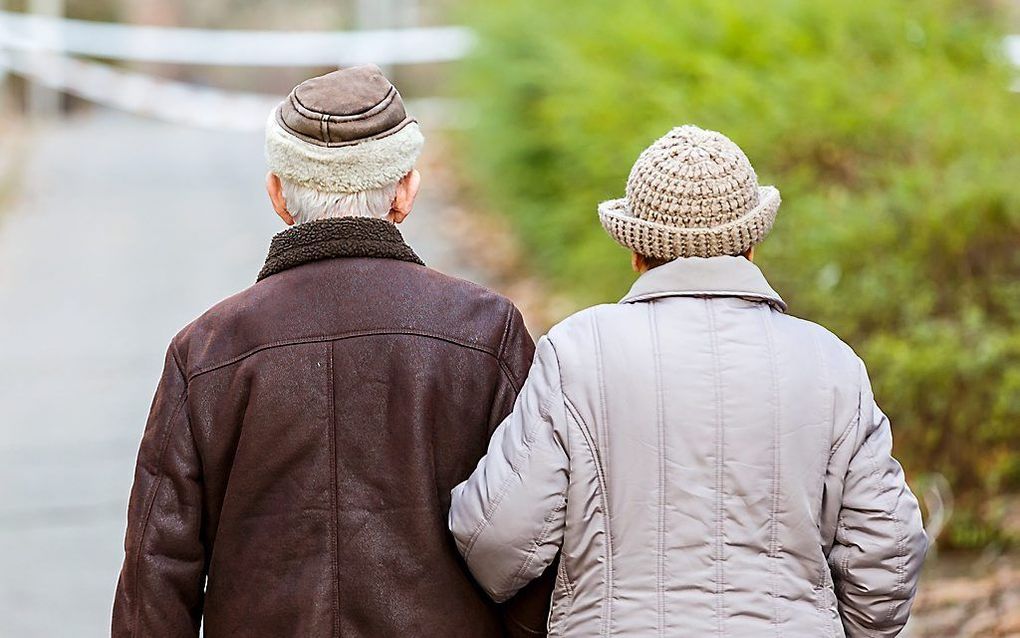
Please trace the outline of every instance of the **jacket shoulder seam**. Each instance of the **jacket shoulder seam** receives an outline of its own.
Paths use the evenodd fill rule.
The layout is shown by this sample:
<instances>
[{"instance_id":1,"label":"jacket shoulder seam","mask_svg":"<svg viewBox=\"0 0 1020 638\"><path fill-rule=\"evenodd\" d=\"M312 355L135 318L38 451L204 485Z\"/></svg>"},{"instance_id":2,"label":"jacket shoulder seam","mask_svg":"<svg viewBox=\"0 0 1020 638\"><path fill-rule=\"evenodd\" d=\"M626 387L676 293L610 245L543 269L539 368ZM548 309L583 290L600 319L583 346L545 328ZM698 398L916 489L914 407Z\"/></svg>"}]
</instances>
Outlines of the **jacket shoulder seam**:
<instances>
[{"instance_id":1,"label":"jacket shoulder seam","mask_svg":"<svg viewBox=\"0 0 1020 638\"><path fill-rule=\"evenodd\" d=\"M497 353L497 357L502 360L511 326L512 322L514 307L512 304L508 304L505 322Z\"/></svg>"},{"instance_id":2,"label":"jacket shoulder seam","mask_svg":"<svg viewBox=\"0 0 1020 638\"><path fill-rule=\"evenodd\" d=\"M508 307L506 320L496 357L499 366L504 375L507 379L515 394L519 394L522 386L522 382L514 376L513 372L504 357L506 347L513 321L513 316L516 308L512 303L508 303Z\"/></svg>"}]
</instances>

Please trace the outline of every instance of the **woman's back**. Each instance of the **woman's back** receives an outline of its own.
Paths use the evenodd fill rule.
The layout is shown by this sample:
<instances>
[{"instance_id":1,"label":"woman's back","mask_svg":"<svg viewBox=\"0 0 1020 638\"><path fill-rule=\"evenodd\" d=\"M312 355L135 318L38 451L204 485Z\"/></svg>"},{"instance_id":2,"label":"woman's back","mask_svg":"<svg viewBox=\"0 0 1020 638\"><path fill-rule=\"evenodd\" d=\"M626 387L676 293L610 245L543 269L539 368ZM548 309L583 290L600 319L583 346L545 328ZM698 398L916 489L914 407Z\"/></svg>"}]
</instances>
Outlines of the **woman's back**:
<instances>
[{"instance_id":1,"label":"woman's back","mask_svg":"<svg viewBox=\"0 0 1020 638\"><path fill-rule=\"evenodd\" d=\"M889 425L874 403L862 363L845 344L819 326L783 314L785 306L752 263L741 257L675 260L645 274L622 303L591 308L558 325L540 345L538 359L513 415L498 431L478 472L456 492L451 526L475 574L496 598L506 597L539 572L559 547L562 553L550 624L551 635L592 636L624 635L837 636L849 635L895 635L906 620L925 544L917 506L890 451Z\"/></svg>"}]
</instances>

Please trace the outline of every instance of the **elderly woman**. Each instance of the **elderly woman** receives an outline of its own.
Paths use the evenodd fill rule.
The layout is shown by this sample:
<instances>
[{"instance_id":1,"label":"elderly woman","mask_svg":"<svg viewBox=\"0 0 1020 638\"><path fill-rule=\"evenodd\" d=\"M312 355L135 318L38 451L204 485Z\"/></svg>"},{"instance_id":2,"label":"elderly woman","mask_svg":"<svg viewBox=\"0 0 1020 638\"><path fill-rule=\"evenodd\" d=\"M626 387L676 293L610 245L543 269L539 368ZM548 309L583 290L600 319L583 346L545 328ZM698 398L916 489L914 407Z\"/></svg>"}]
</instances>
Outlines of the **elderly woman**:
<instances>
[{"instance_id":1,"label":"elderly woman","mask_svg":"<svg viewBox=\"0 0 1020 638\"><path fill-rule=\"evenodd\" d=\"M754 247L770 231L781 200L775 187L761 186L745 154L721 133L685 126L673 129L640 155L630 174L625 197L599 206L601 222L614 239L633 251L633 265L642 274L620 303L589 308L565 320L540 341L534 366L511 415L500 425L474 474L454 490L449 525L473 574L495 600L505 600L561 555L548 633L563 636L895 636L906 624L927 544L917 503L891 450L890 422L875 403L865 366L849 347L822 327L786 314L787 306L752 262Z\"/></svg>"}]
</instances>

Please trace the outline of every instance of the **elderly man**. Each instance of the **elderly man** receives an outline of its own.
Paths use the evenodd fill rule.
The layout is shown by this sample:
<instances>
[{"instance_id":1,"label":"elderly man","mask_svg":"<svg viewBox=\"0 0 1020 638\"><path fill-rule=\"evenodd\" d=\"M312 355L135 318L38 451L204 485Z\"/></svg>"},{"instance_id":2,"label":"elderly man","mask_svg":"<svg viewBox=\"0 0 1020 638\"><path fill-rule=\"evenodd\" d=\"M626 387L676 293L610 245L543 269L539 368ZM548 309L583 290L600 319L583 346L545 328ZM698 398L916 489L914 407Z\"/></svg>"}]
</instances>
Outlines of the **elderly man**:
<instances>
[{"instance_id":1,"label":"elderly man","mask_svg":"<svg viewBox=\"0 0 1020 638\"><path fill-rule=\"evenodd\" d=\"M843 342L820 326L787 315L787 306L752 262L754 247L770 230L781 202L777 189L760 185L745 154L721 133L686 126L675 128L642 153L631 171L624 197L599 206L601 221L612 237L631 250L640 277L620 303L587 309L554 327L539 344L535 364L512 415L498 429L478 470L456 490L449 524L474 574L496 600L507 599L562 551L548 633L559 636L893 637L907 621L926 547L918 506L891 451L891 424L876 404L864 364Z\"/></svg>"},{"instance_id":2,"label":"elderly man","mask_svg":"<svg viewBox=\"0 0 1020 638\"><path fill-rule=\"evenodd\" d=\"M124 560L113 613L113 636L196 637L202 624L206 636L499 636L523 630L542 632L549 598L520 602L513 610L494 606L470 578L445 527L451 488L466 477L483 453L491 432L512 407L533 355L533 343L515 306L497 294L426 268L395 227L410 213L420 183L414 165L424 141L417 122L406 114L400 95L375 66L344 69L300 84L274 112L267 125L268 192L275 211L291 227L275 236L256 284L216 305L173 338L141 444L129 508Z\"/></svg>"}]
</instances>

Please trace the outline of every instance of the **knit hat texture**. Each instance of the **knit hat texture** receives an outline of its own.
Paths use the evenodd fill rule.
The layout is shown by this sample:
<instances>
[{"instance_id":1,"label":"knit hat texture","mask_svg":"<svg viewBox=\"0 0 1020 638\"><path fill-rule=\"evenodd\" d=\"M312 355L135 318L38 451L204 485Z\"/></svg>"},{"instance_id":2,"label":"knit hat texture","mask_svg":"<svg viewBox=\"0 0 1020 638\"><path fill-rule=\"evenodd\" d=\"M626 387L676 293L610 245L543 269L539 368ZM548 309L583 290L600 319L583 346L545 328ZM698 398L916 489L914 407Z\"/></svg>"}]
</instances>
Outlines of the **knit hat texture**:
<instances>
[{"instance_id":1,"label":"knit hat texture","mask_svg":"<svg viewBox=\"0 0 1020 638\"><path fill-rule=\"evenodd\" d=\"M601 224L617 242L639 254L665 260L672 260L681 257L709 257L741 254L762 240L771 229L781 201L779 191L771 186L759 186L756 175L748 159L738 146L721 133L688 125L674 128L641 153L629 174L625 198L602 202L598 208Z\"/></svg>"},{"instance_id":2,"label":"knit hat texture","mask_svg":"<svg viewBox=\"0 0 1020 638\"><path fill-rule=\"evenodd\" d=\"M271 114L267 123L265 152L269 169L284 179L322 192L337 193L355 193L395 183L412 169L420 154L424 140L416 120L407 115L402 99L396 89L375 65L364 65L340 70L301 82Z\"/></svg>"}]
</instances>

